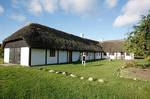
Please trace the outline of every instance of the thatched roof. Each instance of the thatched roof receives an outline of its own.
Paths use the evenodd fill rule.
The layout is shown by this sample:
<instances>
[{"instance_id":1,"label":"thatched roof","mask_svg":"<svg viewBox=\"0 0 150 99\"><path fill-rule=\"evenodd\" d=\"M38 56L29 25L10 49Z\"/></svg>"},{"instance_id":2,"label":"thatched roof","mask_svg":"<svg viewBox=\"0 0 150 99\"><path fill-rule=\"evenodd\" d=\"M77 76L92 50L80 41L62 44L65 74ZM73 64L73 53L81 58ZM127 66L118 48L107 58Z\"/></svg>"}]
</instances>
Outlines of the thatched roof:
<instances>
[{"instance_id":1,"label":"thatched roof","mask_svg":"<svg viewBox=\"0 0 150 99\"><path fill-rule=\"evenodd\" d=\"M110 41L105 41L101 42L102 47L104 52L124 52L125 51L124 48L124 40L108 40Z\"/></svg>"},{"instance_id":2,"label":"thatched roof","mask_svg":"<svg viewBox=\"0 0 150 99\"><path fill-rule=\"evenodd\" d=\"M14 33L3 41L4 47L6 43L11 41L23 39L28 45L29 47L34 48L50 48L54 49L71 50L88 51L102 51L101 44L100 46L99 42L83 38L61 31L38 24L33 23L26 26Z\"/></svg>"}]
</instances>

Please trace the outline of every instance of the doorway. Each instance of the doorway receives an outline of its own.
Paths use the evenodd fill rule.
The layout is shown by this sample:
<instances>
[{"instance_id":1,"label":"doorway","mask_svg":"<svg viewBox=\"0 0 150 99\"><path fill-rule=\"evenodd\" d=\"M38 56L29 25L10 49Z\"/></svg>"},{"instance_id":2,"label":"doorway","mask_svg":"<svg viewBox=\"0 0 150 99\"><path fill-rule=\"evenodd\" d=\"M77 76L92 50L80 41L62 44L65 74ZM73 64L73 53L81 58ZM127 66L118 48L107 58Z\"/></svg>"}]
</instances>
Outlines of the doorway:
<instances>
[{"instance_id":1,"label":"doorway","mask_svg":"<svg viewBox=\"0 0 150 99\"><path fill-rule=\"evenodd\" d=\"M20 64L20 58L21 48L10 48L10 55L9 59L10 63L16 64Z\"/></svg>"}]
</instances>

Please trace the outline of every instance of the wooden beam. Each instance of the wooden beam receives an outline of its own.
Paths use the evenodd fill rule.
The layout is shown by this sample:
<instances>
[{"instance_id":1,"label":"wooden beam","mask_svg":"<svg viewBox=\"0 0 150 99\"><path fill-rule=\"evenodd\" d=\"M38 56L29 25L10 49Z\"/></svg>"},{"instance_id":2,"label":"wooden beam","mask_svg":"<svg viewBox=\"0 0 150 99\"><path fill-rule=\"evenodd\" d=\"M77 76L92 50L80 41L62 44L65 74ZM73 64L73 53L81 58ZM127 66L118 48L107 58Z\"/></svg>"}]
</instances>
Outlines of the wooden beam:
<instances>
[{"instance_id":1,"label":"wooden beam","mask_svg":"<svg viewBox=\"0 0 150 99\"><path fill-rule=\"evenodd\" d=\"M31 53L32 49L30 47L29 49L29 66L31 66Z\"/></svg>"},{"instance_id":2,"label":"wooden beam","mask_svg":"<svg viewBox=\"0 0 150 99\"><path fill-rule=\"evenodd\" d=\"M101 60L102 58L102 52L100 52L101 54Z\"/></svg>"},{"instance_id":3,"label":"wooden beam","mask_svg":"<svg viewBox=\"0 0 150 99\"><path fill-rule=\"evenodd\" d=\"M94 61L96 59L95 55L95 51L94 54Z\"/></svg>"},{"instance_id":4,"label":"wooden beam","mask_svg":"<svg viewBox=\"0 0 150 99\"><path fill-rule=\"evenodd\" d=\"M45 49L45 65L47 65L47 49Z\"/></svg>"},{"instance_id":5,"label":"wooden beam","mask_svg":"<svg viewBox=\"0 0 150 99\"><path fill-rule=\"evenodd\" d=\"M59 50L57 50L57 62L59 65Z\"/></svg>"},{"instance_id":6,"label":"wooden beam","mask_svg":"<svg viewBox=\"0 0 150 99\"><path fill-rule=\"evenodd\" d=\"M69 58L68 53L68 49L67 51L67 63L69 63L69 59L68 56Z\"/></svg>"}]
</instances>

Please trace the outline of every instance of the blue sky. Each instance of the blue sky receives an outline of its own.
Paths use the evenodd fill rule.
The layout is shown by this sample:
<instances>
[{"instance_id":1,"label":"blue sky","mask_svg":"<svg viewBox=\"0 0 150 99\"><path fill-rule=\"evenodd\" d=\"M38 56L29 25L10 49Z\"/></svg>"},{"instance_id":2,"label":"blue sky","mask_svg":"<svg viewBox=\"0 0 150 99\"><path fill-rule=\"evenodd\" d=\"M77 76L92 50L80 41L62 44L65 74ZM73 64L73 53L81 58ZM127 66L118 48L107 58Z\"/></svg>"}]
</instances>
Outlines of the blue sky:
<instances>
[{"instance_id":1,"label":"blue sky","mask_svg":"<svg viewBox=\"0 0 150 99\"><path fill-rule=\"evenodd\" d=\"M41 24L60 30L79 36L80 36L81 33L84 33L85 37L90 39L97 40L105 40L122 39L126 37L126 33L132 30L132 26L137 23L140 18L141 15L145 15L147 14L149 9L150 9L150 0L97 0L0 0L0 42L13 33L17 30L26 25L29 23L37 23Z\"/></svg>"}]
</instances>

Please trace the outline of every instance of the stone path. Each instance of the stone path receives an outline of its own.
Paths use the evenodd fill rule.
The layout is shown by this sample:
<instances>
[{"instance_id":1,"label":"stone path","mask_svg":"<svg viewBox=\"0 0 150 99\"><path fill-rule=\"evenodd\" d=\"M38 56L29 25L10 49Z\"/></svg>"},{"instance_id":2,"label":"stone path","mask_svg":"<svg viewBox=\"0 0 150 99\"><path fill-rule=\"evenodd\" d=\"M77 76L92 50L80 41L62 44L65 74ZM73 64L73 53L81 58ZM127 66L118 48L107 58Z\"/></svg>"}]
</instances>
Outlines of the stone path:
<instances>
[{"instance_id":1,"label":"stone path","mask_svg":"<svg viewBox=\"0 0 150 99\"><path fill-rule=\"evenodd\" d=\"M67 76L69 76L73 78L78 78L82 80L87 80L93 82L91 81L96 81L100 83L104 83L105 82L104 79L99 79L91 77L85 77L73 74L74 73L69 73L64 71L52 70L52 69L47 71L50 73L52 73L61 74ZM45 70L42 68L38 69L41 70Z\"/></svg>"}]
</instances>

